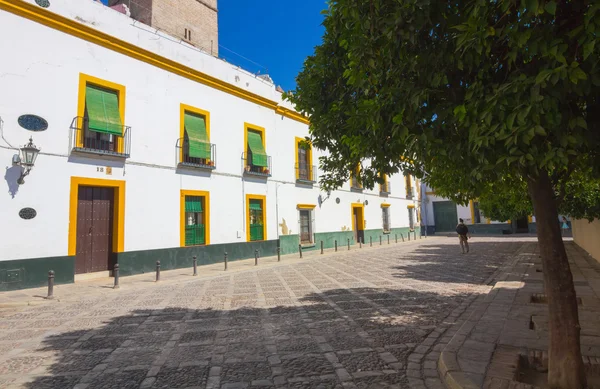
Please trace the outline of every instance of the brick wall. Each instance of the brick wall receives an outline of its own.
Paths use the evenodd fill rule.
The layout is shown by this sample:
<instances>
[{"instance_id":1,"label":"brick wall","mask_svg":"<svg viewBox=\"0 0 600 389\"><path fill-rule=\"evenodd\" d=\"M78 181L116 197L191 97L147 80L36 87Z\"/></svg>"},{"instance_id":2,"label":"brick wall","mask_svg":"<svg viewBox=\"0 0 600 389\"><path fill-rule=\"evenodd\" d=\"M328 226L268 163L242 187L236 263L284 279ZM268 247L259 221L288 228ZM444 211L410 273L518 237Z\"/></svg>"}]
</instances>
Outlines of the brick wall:
<instances>
[{"instance_id":1,"label":"brick wall","mask_svg":"<svg viewBox=\"0 0 600 389\"><path fill-rule=\"evenodd\" d=\"M217 8L217 0L153 0L152 13L152 26L178 38L186 40L195 46L215 55L218 55L218 31ZM187 28L191 33L191 39L186 39L185 34Z\"/></svg>"}]
</instances>

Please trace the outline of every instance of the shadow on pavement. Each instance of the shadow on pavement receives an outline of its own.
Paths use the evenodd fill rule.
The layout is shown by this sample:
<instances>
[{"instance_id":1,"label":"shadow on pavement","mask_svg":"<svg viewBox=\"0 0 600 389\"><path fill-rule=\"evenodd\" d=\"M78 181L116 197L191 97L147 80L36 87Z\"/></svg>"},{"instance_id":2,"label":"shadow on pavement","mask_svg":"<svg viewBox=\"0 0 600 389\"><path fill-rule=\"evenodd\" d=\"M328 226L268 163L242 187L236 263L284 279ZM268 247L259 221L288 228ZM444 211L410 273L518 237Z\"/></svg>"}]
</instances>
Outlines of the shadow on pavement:
<instances>
[{"instance_id":1,"label":"shadow on pavement","mask_svg":"<svg viewBox=\"0 0 600 389\"><path fill-rule=\"evenodd\" d=\"M267 297L286 287L291 289L298 298L297 303L286 303L268 308L255 308L243 294L230 295L226 288L210 280L181 286L177 296L182 306L171 300L174 307L158 309L137 309L142 303L153 305L151 300L139 301L134 292L121 294L116 302L103 305L102 301L81 302L91 310L74 318L69 325L70 330L45 338L35 352L13 358L4 366L22 366L17 374L29 374L29 382L20 387L36 389L77 387L91 389L218 387L227 388L261 387L312 388L341 388L344 381L351 381L359 388L390 387L409 388L406 375L407 357L468 295L447 290L442 294L406 289L365 288L335 289L317 294L302 280L284 285L274 276L268 283L261 282L262 294ZM424 265L412 273L418 276L428 271L428 266L441 266L442 256L435 262L436 250L428 249L421 254L435 261L430 265ZM7 371L0 369L0 384L6 376ZM161 289L156 289L153 295L158 298ZM64 307L66 317L69 309L78 307ZM195 304L205 308L187 308ZM160 286L165 291L174 286ZM125 314L114 316L119 309ZM227 309L229 305L240 308Z\"/></svg>"}]
</instances>

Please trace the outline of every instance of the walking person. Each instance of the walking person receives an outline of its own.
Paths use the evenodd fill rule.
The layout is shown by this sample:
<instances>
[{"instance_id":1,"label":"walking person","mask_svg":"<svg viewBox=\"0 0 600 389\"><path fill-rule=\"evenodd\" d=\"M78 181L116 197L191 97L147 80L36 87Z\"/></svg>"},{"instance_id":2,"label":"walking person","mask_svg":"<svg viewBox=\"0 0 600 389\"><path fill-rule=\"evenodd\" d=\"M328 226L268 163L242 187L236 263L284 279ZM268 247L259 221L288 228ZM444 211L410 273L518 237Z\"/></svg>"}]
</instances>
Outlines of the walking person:
<instances>
[{"instance_id":1,"label":"walking person","mask_svg":"<svg viewBox=\"0 0 600 389\"><path fill-rule=\"evenodd\" d=\"M560 234L564 237L566 233L569 228L568 222L565 216L563 216L562 219L561 226L561 230L562 234Z\"/></svg>"},{"instance_id":2,"label":"walking person","mask_svg":"<svg viewBox=\"0 0 600 389\"><path fill-rule=\"evenodd\" d=\"M459 223L456 228L456 231L459 237L459 241L461 248L463 254L470 252L469 251L468 239L470 238L468 227L464 224L463 218L459 219Z\"/></svg>"}]
</instances>

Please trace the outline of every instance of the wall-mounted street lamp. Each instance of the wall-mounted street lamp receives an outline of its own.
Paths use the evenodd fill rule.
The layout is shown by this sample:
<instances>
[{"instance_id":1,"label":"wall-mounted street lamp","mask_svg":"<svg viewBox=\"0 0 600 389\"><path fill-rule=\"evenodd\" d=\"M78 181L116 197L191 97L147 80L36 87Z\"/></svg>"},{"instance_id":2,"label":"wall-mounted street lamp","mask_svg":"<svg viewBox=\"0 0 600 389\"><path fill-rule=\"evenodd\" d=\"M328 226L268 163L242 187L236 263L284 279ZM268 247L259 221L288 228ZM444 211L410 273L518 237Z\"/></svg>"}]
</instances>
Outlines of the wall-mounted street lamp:
<instances>
[{"instance_id":1,"label":"wall-mounted street lamp","mask_svg":"<svg viewBox=\"0 0 600 389\"><path fill-rule=\"evenodd\" d=\"M24 177L28 175L33 167L36 159L40 151L33 143L32 139L30 136L29 143L20 148L21 156L16 153L13 157L13 164L22 166L23 169L19 178L16 182L20 185L24 184Z\"/></svg>"}]
</instances>

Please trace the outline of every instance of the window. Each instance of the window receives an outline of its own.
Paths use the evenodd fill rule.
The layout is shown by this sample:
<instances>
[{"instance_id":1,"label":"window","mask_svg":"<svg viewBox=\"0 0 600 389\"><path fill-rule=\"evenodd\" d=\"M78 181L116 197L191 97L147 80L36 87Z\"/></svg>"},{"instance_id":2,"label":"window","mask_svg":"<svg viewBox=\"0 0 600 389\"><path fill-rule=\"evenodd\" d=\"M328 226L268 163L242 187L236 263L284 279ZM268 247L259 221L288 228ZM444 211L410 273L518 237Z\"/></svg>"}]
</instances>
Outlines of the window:
<instances>
[{"instance_id":1,"label":"window","mask_svg":"<svg viewBox=\"0 0 600 389\"><path fill-rule=\"evenodd\" d=\"M391 230L390 213L388 204L382 204L382 227L384 232L390 232Z\"/></svg>"},{"instance_id":2,"label":"window","mask_svg":"<svg viewBox=\"0 0 600 389\"><path fill-rule=\"evenodd\" d=\"M299 211L300 221L300 240L301 244L308 244L312 243L312 234L311 215L312 211L305 209Z\"/></svg>"},{"instance_id":3,"label":"window","mask_svg":"<svg viewBox=\"0 0 600 389\"><path fill-rule=\"evenodd\" d=\"M408 175L405 175L406 187L406 196L408 199L412 199L413 197L413 192L411 178L410 174L406 174Z\"/></svg>"},{"instance_id":4,"label":"window","mask_svg":"<svg viewBox=\"0 0 600 389\"><path fill-rule=\"evenodd\" d=\"M390 194L391 192L389 181L387 175L383 175L384 184L380 184L380 194L385 195Z\"/></svg>"},{"instance_id":5,"label":"window","mask_svg":"<svg viewBox=\"0 0 600 389\"><path fill-rule=\"evenodd\" d=\"M299 218L298 222L299 226L300 243L304 245L314 243L313 235L314 233L314 209L317 205L309 204L298 204L298 214Z\"/></svg>"},{"instance_id":6,"label":"window","mask_svg":"<svg viewBox=\"0 0 600 389\"><path fill-rule=\"evenodd\" d=\"M183 247L209 244L209 192L181 190L181 240L180 245Z\"/></svg>"},{"instance_id":7,"label":"window","mask_svg":"<svg viewBox=\"0 0 600 389\"><path fill-rule=\"evenodd\" d=\"M413 230L415 226L414 217L415 211L414 207L410 207L408 208L409 226L410 230Z\"/></svg>"},{"instance_id":8,"label":"window","mask_svg":"<svg viewBox=\"0 0 600 389\"><path fill-rule=\"evenodd\" d=\"M296 156L295 154L296 162L295 168L296 174L296 180L299 181L316 182L314 175L312 163L312 147L306 140L302 138L296 137L295 142Z\"/></svg>"},{"instance_id":9,"label":"window","mask_svg":"<svg viewBox=\"0 0 600 389\"><path fill-rule=\"evenodd\" d=\"M473 207L474 219L474 223L481 223L481 213L479 209L479 205L478 201L473 201Z\"/></svg>"},{"instance_id":10,"label":"window","mask_svg":"<svg viewBox=\"0 0 600 389\"><path fill-rule=\"evenodd\" d=\"M80 73L78 113L77 124L74 129L76 133L74 138L76 142L75 146L84 150L91 150L100 151L110 154L118 154L123 153L125 128L124 124L125 88L126 87Z\"/></svg>"},{"instance_id":11,"label":"window","mask_svg":"<svg viewBox=\"0 0 600 389\"><path fill-rule=\"evenodd\" d=\"M265 149L265 132L264 128L259 127L246 124L245 127L245 171L251 174L270 175L270 157L267 156Z\"/></svg>"},{"instance_id":12,"label":"window","mask_svg":"<svg viewBox=\"0 0 600 389\"><path fill-rule=\"evenodd\" d=\"M354 170L351 174L351 181L350 179L351 190L360 191L362 190L362 185L359 179L360 169L360 164L357 164L356 168Z\"/></svg>"},{"instance_id":13,"label":"window","mask_svg":"<svg viewBox=\"0 0 600 389\"><path fill-rule=\"evenodd\" d=\"M246 195L247 209L247 241L259 241L266 240L266 215L265 204L266 200L265 196L253 195Z\"/></svg>"},{"instance_id":14,"label":"window","mask_svg":"<svg viewBox=\"0 0 600 389\"><path fill-rule=\"evenodd\" d=\"M184 164L210 167L214 167L213 148L210 142L210 113L181 103L181 116L180 139L178 143L181 147L180 152L180 162Z\"/></svg>"}]
</instances>

